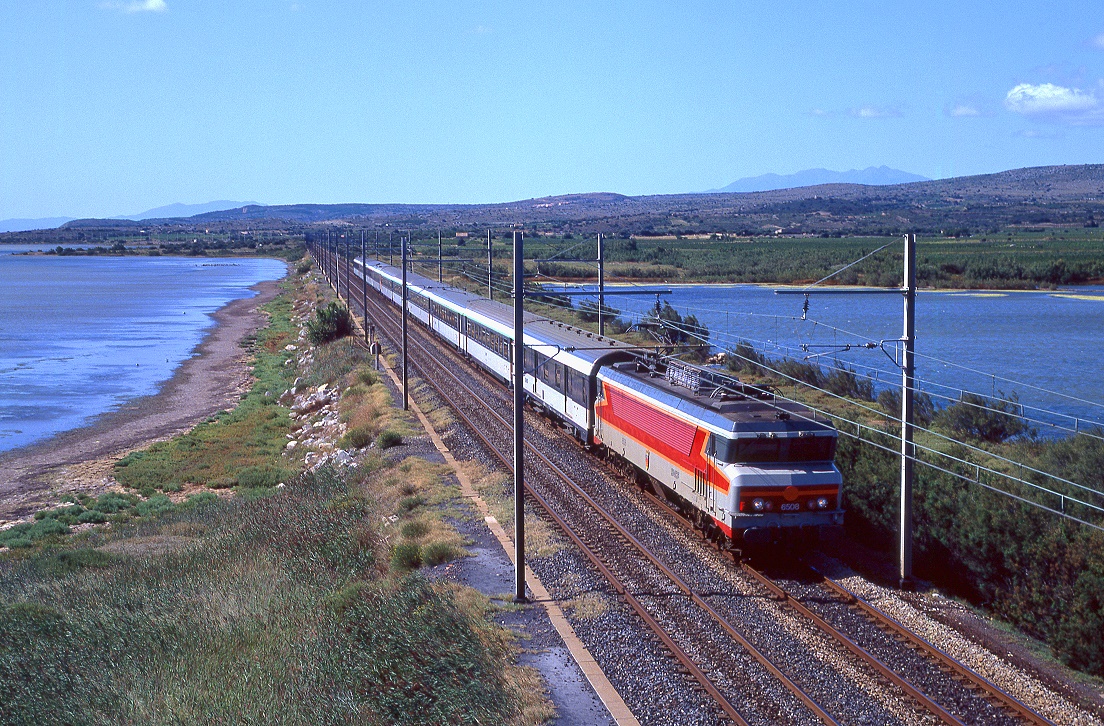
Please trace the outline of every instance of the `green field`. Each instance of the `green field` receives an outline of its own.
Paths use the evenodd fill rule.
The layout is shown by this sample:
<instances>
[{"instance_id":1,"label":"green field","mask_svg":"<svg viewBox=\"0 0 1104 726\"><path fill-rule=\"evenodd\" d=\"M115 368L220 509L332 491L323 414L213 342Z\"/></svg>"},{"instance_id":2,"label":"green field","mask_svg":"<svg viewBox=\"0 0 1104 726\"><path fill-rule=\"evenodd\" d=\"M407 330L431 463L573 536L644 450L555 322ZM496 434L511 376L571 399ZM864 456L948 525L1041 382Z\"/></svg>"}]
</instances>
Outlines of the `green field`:
<instances>
[{"instance_id":1,"label":"green field","mask_svg":"<svg viewBox=\"0 0 1104 726\"><path fill-rule=\"evenodd\" d=\"M812 283L898 238L882 237L738 237L714 235L707 238L652 237L612 238L605 243L607 279L628 278L638 280L720 283ZM944 288L1028 288L1100 282L1104 277L1104 232L1097 228L1039 229L1019 229L998 235L961 237L920 237L917 242L918 281L921 286ZM832 279L835 283L851 285L895 286L901 284L903 244L895 244ZM581 242L580 238L526 238L526 257L548 259ZM597 277L594 264L541 262L540 272L551 277L574 279ZM575 258L593 257L597 254L592 240L566 255ZM511 252L505 241L497 241L503 261L502 275Z\"/></svg>"}]
</instances>

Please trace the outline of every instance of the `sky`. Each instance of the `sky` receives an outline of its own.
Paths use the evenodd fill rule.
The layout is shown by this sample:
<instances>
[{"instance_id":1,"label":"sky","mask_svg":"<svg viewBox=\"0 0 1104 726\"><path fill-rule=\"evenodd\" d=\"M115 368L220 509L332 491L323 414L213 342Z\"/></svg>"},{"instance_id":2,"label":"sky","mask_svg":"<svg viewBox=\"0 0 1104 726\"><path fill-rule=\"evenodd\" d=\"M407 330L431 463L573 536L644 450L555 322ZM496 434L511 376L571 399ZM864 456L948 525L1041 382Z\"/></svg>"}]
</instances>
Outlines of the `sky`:
<instances>
[{"instance_id":1,"label":"sky","mask_svg":"<svg viewBox=\"0 0 1104 726\"><path fill-rule=\"evenodd\" d=\"M134 214L159 205L227 199L267 203L484 203L599 190L634 195L704 191L750 176L822 168L841 170L884 165L937 179L1031 166L1104 162L1104 11L1098 0L875 2L604 1L324 2L320 0L0 0L0 219Z\"/></svg>"}]
</instances>

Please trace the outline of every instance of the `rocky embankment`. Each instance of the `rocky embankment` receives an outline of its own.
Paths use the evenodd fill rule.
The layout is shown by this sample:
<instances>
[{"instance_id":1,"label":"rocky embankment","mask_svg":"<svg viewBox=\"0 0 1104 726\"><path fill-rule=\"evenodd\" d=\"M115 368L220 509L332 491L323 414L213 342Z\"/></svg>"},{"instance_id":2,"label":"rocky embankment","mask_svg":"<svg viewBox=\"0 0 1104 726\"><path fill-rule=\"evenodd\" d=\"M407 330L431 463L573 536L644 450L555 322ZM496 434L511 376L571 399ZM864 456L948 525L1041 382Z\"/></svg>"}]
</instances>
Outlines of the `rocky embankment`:
<instances>
[{"instance_id":1,"label":"rocky embankment","mask_svg":"<svg viewBox=\"0 0 1104 726\"><path fill-rule=\"evenodd\" d=\"M338 406L342 394L338 385L326 383L311 387L301 374L279 400L280 404L290 408L293 423L284 452L286 458L302 461L309 471L326 464L354 468L357 450L345 450L338 448L338 443L347 430L347 425L342 422ZM309 344L306 325L314 310L314 305L307 302L300 302L293 307L293 320L299 328L297 343L287 345L284 349L297 354L284 365L294 365L300 373L308 372L315 362L316 347Z\"/></svg>"}]
</instances>

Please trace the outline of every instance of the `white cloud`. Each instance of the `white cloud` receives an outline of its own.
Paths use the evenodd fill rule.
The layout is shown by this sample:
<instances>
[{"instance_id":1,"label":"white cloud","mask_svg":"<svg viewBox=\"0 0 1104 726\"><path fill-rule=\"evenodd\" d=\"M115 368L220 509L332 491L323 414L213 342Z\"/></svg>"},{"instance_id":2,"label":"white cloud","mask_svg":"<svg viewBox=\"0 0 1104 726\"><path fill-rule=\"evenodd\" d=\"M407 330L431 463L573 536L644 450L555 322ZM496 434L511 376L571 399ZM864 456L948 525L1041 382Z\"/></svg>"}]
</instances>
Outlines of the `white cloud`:
<instances>
[{"instance_id":1,"label":"white cloud","mask_svg":"<svg viewBox=\"0 0 1104 726\"><path fill-rule=\"evenodd\" d=\"M825 118L832 116L830 112L820 108L814 108L809 111L809 115L816 117Z\"/></svg>"},{"instance_id":2,"label":"white cloud","mask_svg":"<svg viewBox=\"0 0 1104 726\"><path fill-rule=\"evenodd\" d=\"M993 105L990 99L977 95L969 95L967 96L960 96L945 105L943 109L945 115L952 118L965 119L973 118L990 117L994 115Z\"/></svg>"},{"instance_id":3,"label":"white cloud","mask_svg":"<svg viewBox=\"0 0 1104 726\"><path fill-rule=\"evenodd\" d=\"M865 119L894 118L901 117L902 113L899 109L892 107L880 107L868 105L857 108L850 109L850 114L856 118Z\"/></svg>"},{"instance_id":4,"label":"white cloud","mask_svg":"<svg viewBox=\"0 0 1104 726\"><path fill-rule=\"evenodd\" d=\"M1099 49L1104 50L1104 33L1100 33L1100 34L1094 37L1090 44Z\"/></svg>"},{"instance_id":5,"label":"white cloud","mask_svg":"<svg viewBox=\"0 0 1104 726\"><path fill-rule=\"evenodd\" d=\"M982 115L981 111L976 106L969 104L958 104L949 109L948 114L953 117L978 117Z\"/></svg>"},{"instance_id":6,"label":"white cloud","mask_svg":"<svg viewBox=\"0 0 1104 726\"><path fill-rule=\"evenodd\" d=\"M164 0L132 0L129 2L121 2L113 1L100 3L99 7L102 9L113 10L129 13L146 12L164 12L169 8Z\"/></svg>"},{"instance_id":7,"label":"white cloud","mask_svg":"<svg viewBox=\"0 0 1104 726\"><path fill-rule=\"evenodd\" d=\"M1007 93L1005 104L1009 110L1031 118L1074 125L1093 125L1104 123L1104 104L1094 93L1047 83L1036 85L1023 83L1016 86Z\"/></svg>"}]
</instances>

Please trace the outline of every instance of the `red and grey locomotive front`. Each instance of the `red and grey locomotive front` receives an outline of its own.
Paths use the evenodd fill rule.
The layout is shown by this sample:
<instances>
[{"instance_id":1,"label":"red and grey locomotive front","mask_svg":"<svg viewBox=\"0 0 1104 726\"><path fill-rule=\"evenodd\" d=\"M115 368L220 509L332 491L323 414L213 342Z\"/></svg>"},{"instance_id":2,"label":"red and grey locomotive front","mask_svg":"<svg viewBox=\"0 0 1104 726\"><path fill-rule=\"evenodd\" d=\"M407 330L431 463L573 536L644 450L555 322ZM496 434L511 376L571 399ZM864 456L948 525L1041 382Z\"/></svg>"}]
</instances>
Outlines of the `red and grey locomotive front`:
<instances>
[{"instance_id":1,"label":"red and grey locomotive front","mask_svg":"<svg viewBox=\"0 0 1104 726\"><path fill-rule=\"evenodd\" d=\"M833 463L837 433L829 422L801 405L779 400L766 391L739 383L734 377L674 363L661 372L636 363L621 363L601 369L595 412L595 438L666 488L703 516L699 518L732 540L755 544L779 540L784 532L842 523L840 504L841 475Z\"/></svg>"}]
</instances>

